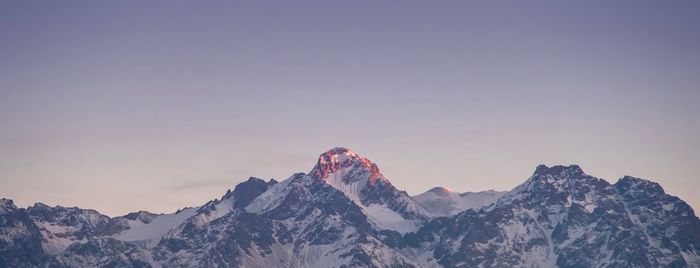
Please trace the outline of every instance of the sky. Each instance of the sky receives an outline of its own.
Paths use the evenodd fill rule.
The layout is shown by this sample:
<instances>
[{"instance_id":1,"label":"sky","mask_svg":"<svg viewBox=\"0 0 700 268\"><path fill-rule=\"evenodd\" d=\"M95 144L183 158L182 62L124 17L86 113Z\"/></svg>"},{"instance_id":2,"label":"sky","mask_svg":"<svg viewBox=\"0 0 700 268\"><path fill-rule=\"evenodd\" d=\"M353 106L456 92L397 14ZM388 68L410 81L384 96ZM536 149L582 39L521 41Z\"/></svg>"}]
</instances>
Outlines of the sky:
<instances>
[{"instance_id":1,"label":"sky","mask_svg":"<svg viewBox=\"0 0 700 268\"><path fill-rule=\"evenodd\" d=\"M165 213L218 198L249 177L284 179L297 172L309 172L322 152L340 145L374 161L393 184L413 195L439 185L456 191L509 190L528 179L538 164L578 164L587 173L613 183L626 174L659 182L667 192L700 209L700 16L700 1L310 1L0 1L0 197L9 198L22 208L36 203L93 208L112 217L140 210Z\"/></svg>"}]
</instances>

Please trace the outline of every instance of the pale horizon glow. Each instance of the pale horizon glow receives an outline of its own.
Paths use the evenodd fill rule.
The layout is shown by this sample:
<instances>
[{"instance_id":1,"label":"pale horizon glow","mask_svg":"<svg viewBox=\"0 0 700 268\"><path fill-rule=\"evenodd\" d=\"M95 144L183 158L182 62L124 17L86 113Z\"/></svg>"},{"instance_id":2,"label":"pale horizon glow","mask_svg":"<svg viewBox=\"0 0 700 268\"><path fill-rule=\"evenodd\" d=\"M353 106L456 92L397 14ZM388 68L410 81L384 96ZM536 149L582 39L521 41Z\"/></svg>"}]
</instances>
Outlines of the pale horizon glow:
<instances>
[{"instance_id":1,"label":"pale horizon glow","mask_svg":"<svg viewBox=\"0 0 700 268\"><path fill-rule=\"evenodd\" d=\"M309 172L320 154L333 147L346 147L376 163L392 184L414 196L439 185L456 191L509 190L528 179L537 165L579 165L587 174L613 182L625 175L651 180L696 208L700 207L700 104L700 1L535 1L526 3L518 1L399 1L201 2L179 1L57 2L11 1L0 3L0 117L0 198L12 199L23 208L34 203L91 208L113 217L141 210L165 213L218 198L249 177L284 179L297 172Z\"/></svg>"}]
</instances>

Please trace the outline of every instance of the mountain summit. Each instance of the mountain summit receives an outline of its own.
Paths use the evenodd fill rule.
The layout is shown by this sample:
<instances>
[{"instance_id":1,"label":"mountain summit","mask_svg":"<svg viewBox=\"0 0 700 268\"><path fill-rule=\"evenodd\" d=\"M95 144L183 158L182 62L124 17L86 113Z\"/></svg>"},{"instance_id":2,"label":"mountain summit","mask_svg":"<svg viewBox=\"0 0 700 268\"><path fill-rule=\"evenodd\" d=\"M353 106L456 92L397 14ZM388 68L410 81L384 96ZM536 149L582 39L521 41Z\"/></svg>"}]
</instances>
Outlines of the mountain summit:
<instances>
[{"instance_id":1,"label":"mountain summit","mask_svg":"<svg viewBox=\"0 0 700 268\"><path fill-rule=\"evenodd\" d=\"M346 148L340 147L336 147L320 155L316 165L309 174L318 178L325 179L338 172L350 173L357 170L369 172L369 174L367 183L372 184L381 179L385 179L383 175L379 172L377 165Z\"/></svg>"},{"instance_id":2,"label":"mountain summit","mask_svg":"<svg viewBox=\"0 0 700 268\"><path fill-rule=\"evenodd\" d=\"M460 193L437 187L413 197L395 187L380 172L376 164L345 148L338 147L321 154L309 174L297 173L279 182L251 177L223 195L198 207L184 208L173 214L155 214L142 211L111 218L93 210L36 204L27 208L18 208L11 200L0 198L0 267L700 267L700 221L691 207L678 198L667 194L659 184L646 180L627 176L612 184L584 173L579 166L538 166L526 181L509 192L484 191Z\"/></svg>"},{"instance_id":3,"label":"mountain summit","mask_svg":"<svg viewBox=\"0 0 700 268\"><path fill-rule=\"evenodd\" d=\"M337 188L347 193L351 198L359 196L362 191L369 187L370 188L377 186L377 183L381 181L386 185L391 183L381 174L377 165L353 152L348 149L340 147L336 147L320 155L316 164L309 174L313 177L323 180Z\"/></svg>"}]
</instances>

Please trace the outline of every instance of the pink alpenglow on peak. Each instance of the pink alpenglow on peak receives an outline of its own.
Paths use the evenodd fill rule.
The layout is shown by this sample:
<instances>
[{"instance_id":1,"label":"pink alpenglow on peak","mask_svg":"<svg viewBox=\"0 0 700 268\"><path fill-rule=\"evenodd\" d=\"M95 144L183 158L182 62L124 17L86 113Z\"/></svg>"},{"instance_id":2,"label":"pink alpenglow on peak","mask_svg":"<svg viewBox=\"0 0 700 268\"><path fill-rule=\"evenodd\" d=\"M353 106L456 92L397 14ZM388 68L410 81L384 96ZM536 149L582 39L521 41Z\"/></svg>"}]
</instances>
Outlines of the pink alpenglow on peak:
<instances>
[{"instance_id":1,"label":"pink alpenglow on peak","mask_svg":"<svg viewBox=\"0 0 700 268\"><path fill-rule=\"evenodd\" d=\"M413 200L406 192L397 189L381 174L377 165L346 148L336 147L320 155L316 165L310 172L309 177L320 180L341 191L349 199L359 206L367 215L369 222L381 230L393 230L403 234L416 231L420 225L429 218L429 213L418 203Z\"/></svg>"},{"instance_id":2,"label":"pink alpenglow on peak","mask_svg":"<svg viewBox=\"0 0 700 268\"><path fill-rule=\"evenodd\" d=\"M448 195L453 192L448 188L446 187L435 187L433 188L428 191L438 195L444 196Z\"/></svg>"},{"instance_id":3,"label":"pink alpenglow on peak","mask_svg":"<svg viewBox=\"0 0 700 268\"><path fill-rule=\"evenodd\" d=\"M362 157L346 148L340 147L336 147L320 155L316 165L309 174L315 177L326 180L331 176L337 176L341 178L348 174L369 173L367 184L370 185L374 185L378 180L387 180L380 172L378 166L366 158Z\"/></svg>"}]
</instances>

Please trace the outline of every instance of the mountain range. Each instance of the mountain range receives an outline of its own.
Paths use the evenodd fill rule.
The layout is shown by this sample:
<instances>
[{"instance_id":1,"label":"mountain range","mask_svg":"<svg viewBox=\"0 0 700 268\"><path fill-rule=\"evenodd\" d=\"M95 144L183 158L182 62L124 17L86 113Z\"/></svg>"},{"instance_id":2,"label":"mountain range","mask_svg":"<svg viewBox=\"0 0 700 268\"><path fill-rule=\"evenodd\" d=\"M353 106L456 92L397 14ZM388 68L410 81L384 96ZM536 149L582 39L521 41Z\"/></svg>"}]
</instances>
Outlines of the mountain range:
<instances>
[{"instance_id":1,"label":"mountain range","mask_svg":"<svg viewBox=\"0 0 700 268\"><path fill-rule=\"evenodd\" d=\"M157 214L141 211L117 217L109 217L94 210L41 204L19 209L10 199L0 199L0 267L700 267L700 221L690 206L679 198L666 194L660 184L627 175L613 184L585 173L577 165L548 167L540 164L526 181L508 192L489 191L460 193L438 186L414 197L396 188L371 161L345 148L334 148L322 154L309 173L297 173L282 181L267 181L252 177L229 190L221 197L200 206L183 208L172 214Z\"/></svg>"}]
</instances>

